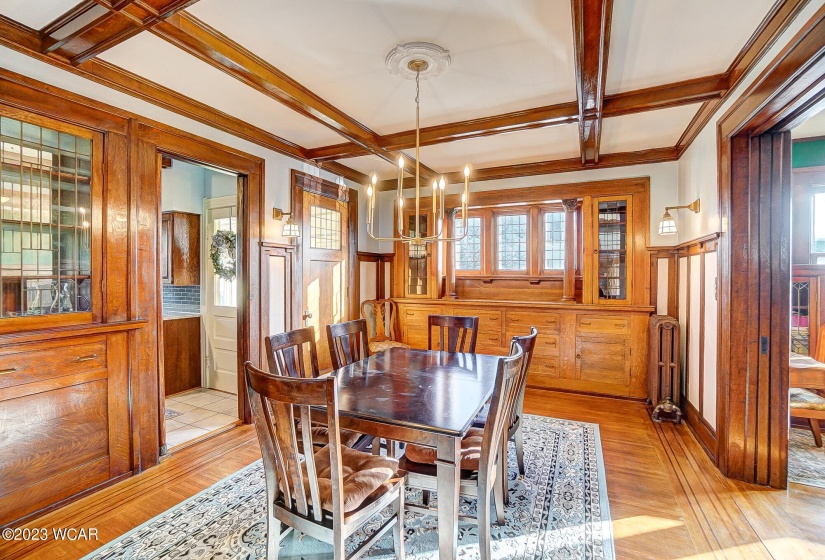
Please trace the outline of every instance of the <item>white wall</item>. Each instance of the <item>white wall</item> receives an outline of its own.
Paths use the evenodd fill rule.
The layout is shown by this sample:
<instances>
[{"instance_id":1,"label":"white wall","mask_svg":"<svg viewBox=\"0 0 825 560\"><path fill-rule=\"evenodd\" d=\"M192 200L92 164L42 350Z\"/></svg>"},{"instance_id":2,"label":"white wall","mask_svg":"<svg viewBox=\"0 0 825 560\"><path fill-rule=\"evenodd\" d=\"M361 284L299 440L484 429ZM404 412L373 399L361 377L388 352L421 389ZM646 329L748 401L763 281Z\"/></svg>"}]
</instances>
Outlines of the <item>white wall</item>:
<instances>
[{"instance_id":1,"label":"white wall","mask_svg":"<svg viewBox=\"0 0 825 560\"><path fill-rule=\"evenodd\" d=\"M186 212L200 215L202 211L202 200L204 196L204 177L207 170L200 166L177 160L173 160L172 167L161 170L161 210Z\"/></svg>"},{"instance_id":2,"label":"white wall","mask_svg":"<svg viewBox=\"0 0 825 560\"><path fill-rule=\"evenodd\" d=\"M717 137L716 130L718 121L742 94L803 26L821 7L822 2L810 2L795 19L766 54L760 60L708 123L680 159L678 163L679 205L688 204L697 198L701 199L702 210L698 215L681 209L676 217L679 230L678 237L680 243L691 240L716 232L725 230L725 224L721 223L718 204L717 145Z\"/></svg>"},{"instance_id":3,"label":"white wall","mask_svg":"<svg viewBox=\"0 0 825 560\"><path fill-rule=\"evenodd\" d=\"M699 198L701 202L701 211L697 214L681 209L676 216L679 244L717 232L724 232L727 228L720 215L718 201L718 156L717 125L719 120L768 65L821 6L821 2L810 2L795 19L777 41L755 66L710 120L678 162L678 205L686 205ZM710 426L716 427L716 401L718 317L716 295L717 261L715 252L705 255L705 277L692 280L705 283L704 343L703 370L704 375L703 416ZM680 302L688 290L696 289L691 282L680 282ZM698 317L691 314L691 330Z\"/></svg>"}]
</instances>

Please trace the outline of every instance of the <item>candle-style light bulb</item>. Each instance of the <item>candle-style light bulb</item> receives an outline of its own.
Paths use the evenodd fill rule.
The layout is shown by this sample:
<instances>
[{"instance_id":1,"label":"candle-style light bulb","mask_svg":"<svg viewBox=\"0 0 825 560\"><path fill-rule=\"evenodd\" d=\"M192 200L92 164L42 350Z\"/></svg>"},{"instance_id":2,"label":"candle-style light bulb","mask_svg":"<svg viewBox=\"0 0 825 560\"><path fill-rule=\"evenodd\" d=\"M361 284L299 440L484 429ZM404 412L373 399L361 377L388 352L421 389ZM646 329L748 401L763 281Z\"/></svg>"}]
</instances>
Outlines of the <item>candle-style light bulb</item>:
<instances>
[{"instance_id":1,"label":"candle-style light bulb","mask_svg":"<svg viewBox=\"0 0 825 560\"><path fill-rule=\"evenodd\" d=\"M468 178L470 174L470 170L469 165L466 165L464 169L464 172L465 178Z\"/></svg>"},{"instance_id":2,"label":"candle-style light bulb","mask_svg":"<svg viewBox=\"0 0 825 560\"><path fill-rule=\"evenodd\" d=\"M373 187L371 186L369 186L367 190L367 193L368 197L372 197L373 195Z\"/></svg>"},{"instance_id":3,"label":"candle-style light bulb","mask_svg":"<svg viewBox=\"0 0 825 560\"><path fill-rule=\"evenodd\" d=\"M400 156L399 157L398 162L399 168L403 169L405 166L405 160L403 156L404 155Z\"/></svg>"},{"instance_id":4,"label":"candle-style light bulb","mask_svg":"<svg viewBox=\"0 0 825 560\"><path fill-rule=\"evenodd\" d=\"M434 180L432 186L432 210L434 218L435 218L437 211L437 182L438 181Z\"/></svg>"},{"instance_id":5,"label":"candle-style light bulb","mask_svg":"<svg viewBox=\"0 0 825 560\"><path fill-rule=\"evenodd\" d=\"M443 190L445 189L446 183L444 177L442 176L440 180L439 185L440 189Z\"/></svg>"}]
</instances>

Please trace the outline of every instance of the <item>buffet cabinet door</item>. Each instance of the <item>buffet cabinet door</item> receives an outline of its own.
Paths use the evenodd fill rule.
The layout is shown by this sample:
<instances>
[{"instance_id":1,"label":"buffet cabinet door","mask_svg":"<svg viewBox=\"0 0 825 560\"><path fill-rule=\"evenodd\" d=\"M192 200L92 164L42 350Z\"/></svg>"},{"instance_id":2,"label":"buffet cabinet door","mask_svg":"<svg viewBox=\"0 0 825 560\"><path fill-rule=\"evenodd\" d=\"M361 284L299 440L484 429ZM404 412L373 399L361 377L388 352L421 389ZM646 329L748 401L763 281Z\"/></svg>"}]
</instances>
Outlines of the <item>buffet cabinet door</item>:
<instances>
[{"instance_id":1,"label":"buffet cabinet door","mask_svg":"<svg viewBox=\"0 0 825 560\"><path fill-rule=\"evenodd\" d=\"M0 351L0 526L24 517L44 508L130 472L130 428L128 398L128 333L69 338L5 346Z\"/></svg>"}]
</instances>

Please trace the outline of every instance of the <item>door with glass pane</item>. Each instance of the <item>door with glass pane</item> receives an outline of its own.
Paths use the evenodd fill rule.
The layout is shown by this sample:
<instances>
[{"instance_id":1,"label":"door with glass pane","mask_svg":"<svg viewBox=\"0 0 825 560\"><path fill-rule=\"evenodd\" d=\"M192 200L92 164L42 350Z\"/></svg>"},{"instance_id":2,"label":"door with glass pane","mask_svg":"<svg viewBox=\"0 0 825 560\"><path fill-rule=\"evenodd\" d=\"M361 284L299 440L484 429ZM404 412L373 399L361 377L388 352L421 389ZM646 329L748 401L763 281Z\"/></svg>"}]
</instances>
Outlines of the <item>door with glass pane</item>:
<instances>
[{"instance_id":1,"label":"door with glass pane","mask_svg":"<svg viewBox=\"0 0 825 560\"><path fill-rule=\"evenodd\" d=\"M593 270L596 277L593 283L593 301L599 303L627 303L630 299L632 275L631 253L629 249L629 241L632 235L632 197L595 197L592 201L594 231L593 232L594 240Z\"/></svg>"},{"instance_id":2,"label":"door with glass pane","mask_svg":"<svg viewBox=\"0 0 825 560\"><path fill-rule=\"evenodd\" d=\"M235 196L204 199L204 225L206 237L203 244L203 255L205 286L205 310L203 323L205 331L205 350L206 362L204 386L237 395L238 380L237 365L237 275L231 280L217 275L210 256L211 238L219 232L232 232L237 234L237 202Z\"/></svg>"},{"instance_id":3,"label":"door with glass pane","mask_svg":"<svg viewBox=\"0 0 825 560\"><path fill-rule=\"evenodd\" d=\"M348 202L313 192L300 190L302 226L300 241L302 263L303 295L302 326L314 327L319 366L321 371L328 370L332 367L327 338L325 330L327 325L349 320L349 277L350 273L349 250L349 229Z\"/></svg>"}]
</instances>

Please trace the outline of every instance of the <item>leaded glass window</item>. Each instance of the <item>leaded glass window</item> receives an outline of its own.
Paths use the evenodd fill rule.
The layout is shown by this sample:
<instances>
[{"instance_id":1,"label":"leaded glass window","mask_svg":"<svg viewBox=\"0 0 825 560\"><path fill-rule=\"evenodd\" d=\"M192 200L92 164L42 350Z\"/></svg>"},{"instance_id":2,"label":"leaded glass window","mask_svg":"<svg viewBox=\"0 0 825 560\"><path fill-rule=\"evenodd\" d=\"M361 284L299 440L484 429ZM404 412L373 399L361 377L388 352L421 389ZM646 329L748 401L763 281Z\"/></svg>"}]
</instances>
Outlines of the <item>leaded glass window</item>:
<instances>
[{"instance_id":1,"label":"leaded glass window","mask_svg":"<svg viewBox=\"0 0 825 560\"><path fill-rule=\"evenodd\" d=\"M627 249L628 209L626 200L598 202L598 267L599 299L625 300L627 296Z\"/></svg>"},{"instance_id":2,"label":"leaded glass window","mask_svg":"<svg viewBox=\"0 0 825 560\"><path fill-rule=\"evenodd\" d=\"M497 216L497 251L498 269L505 271L525 271L527 267L527 214L508 214Z\"/></svg>"},{"instance_id":3,"label":"leaded glass window","mask_svg":"<svg viewBox=\"0 0 825 560\"><path fill-rule=\"evenodd\" d=\"M91 311L91 234L93 222L91 193L92 171L92 141L88 139L0 115L0 303L0 318Z\"/></svg>"},{"instance_id":4,"label":"leaded glass window","mask_svg":"<svg viewBox=\"0 0 825 560\"><path fill-rule=\"evenodd\" d=\"M481 239L482 221L480 217L469 217L467 220L466 235L463 239L455 244L455 248L456 270L475 271L481 271ZM455 218L455 233L456 237L461 237L465 232L465 227L462 218Z\"/></svg>"},{"instance_id":5,"label":"leaded glass window","mask_svg":"<svg viewBox=\"0 0 825 560\"><path fill-rule=\"evenodd\" d=\"M791 334L790 338L791 346L791 351L799 354L806 355L810 355L810 327L809 323L810 307L810 293L811 283L808 281L792 281L791 298Z\"/></svg>"},{"instance_id":6,"label":"leaded glass window","mask_svg":"<svg viewBox=\"0 0 825 560\"><path fill-rule=\"evenodd\" d=\"M336 210L323 207L322 206L312 205L310 209L310 248L338 250L341 250L341 213Z\"/></svg>"},{"instance_id":7,"label":"leaded glass window","mask_svg":"<svg viewBox=\"0 0 825 560\"><path fill-rule=\"evenodd\" d=\"M545 212L544 217L545 249L544 264L545 270L564 270L565 245L565 212Z\"/></svg>"}]
</instances>

